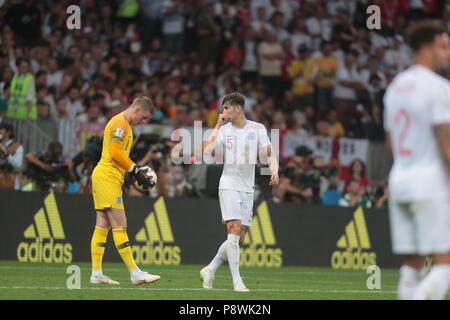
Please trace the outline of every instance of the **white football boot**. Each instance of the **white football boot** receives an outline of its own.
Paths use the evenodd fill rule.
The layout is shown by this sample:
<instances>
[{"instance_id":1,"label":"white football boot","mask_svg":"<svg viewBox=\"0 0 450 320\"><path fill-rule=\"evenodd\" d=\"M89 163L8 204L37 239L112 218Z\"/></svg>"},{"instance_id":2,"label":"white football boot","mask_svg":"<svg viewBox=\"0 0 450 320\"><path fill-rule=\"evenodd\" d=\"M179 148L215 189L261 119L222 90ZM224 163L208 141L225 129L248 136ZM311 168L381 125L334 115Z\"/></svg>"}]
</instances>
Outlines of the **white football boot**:
<instances>
[{"instance_id":1,"label":"white football boot","mask_svg":"<svg viewBox=\"0 0 450 320\"><path fill-rule=\"evenodd\" d=\"M160 280L160 276L156 275L150 274L149 273L144 271L140 271L137 275L131 277L131 281L133 285L147 284L155 282L159 280Z\"/></svg>"},{"instance_id":2,"label":"white football boot","mask_svg":"<svg viewBox=\"0 0 450 320\"><path fill-rule=\"evenodd\" d=\"M214 280L215 276L216 275L212 272L206 267L201 270L200 271L200 278L202 282L203 286L203 288L208 289L213 289L212 284Z\"/></svg>"},{"instance_id":3,"label":"white football boot","mask_svg":"<svg viewBox=\"0 0 450 320\"><path fill-rule=\"evenodd\" d=\"M112 284L114 285L121 284L117 281L113 280L109 277L105 275L94 275L96 276L91 276L90 281L90 283L95 284Z\"/></svg>"}]
</instances>

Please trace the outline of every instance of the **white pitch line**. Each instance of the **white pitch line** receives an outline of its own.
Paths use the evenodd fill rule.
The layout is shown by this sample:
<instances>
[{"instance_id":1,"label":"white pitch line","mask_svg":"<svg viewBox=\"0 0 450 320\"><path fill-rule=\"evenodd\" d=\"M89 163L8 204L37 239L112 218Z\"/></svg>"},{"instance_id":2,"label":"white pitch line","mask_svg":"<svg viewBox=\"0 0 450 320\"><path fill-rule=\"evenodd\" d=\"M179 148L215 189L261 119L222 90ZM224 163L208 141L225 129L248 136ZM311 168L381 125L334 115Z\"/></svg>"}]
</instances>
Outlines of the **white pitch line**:
<instances>
[{"instance_id":1,"label":"white pitch line","mask_svg":"<svg viewBox=\"0 0 450 320\"><path fill-rule=\"evenodd\" d=\"M254 289L249 292L298 292L321 293L377 293L375 294L386 293L393 294L397 293L396 291L366 290L325 290L303 289ZM203 291L207 292L214 291L233 291L230 289L214 289L192 288L138 288L116 287L92 287L88 288L82 288L79 290L131 290L154 291ZM70 290L64 287L38 287L16 286L0 286L0 289L15 289L56 290Z\"/></svg>"}]
</instances>

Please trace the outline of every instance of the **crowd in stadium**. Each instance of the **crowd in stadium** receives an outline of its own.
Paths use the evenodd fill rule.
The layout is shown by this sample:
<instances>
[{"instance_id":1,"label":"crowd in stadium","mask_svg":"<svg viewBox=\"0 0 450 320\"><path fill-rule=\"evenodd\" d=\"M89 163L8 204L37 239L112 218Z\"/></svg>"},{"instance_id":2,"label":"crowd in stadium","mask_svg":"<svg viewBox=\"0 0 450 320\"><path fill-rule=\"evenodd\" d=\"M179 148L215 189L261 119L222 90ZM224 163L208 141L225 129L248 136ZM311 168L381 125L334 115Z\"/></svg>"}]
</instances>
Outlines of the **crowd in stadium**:
<instances>
[{"instance_id":1,"label":"crowd in stadium","mask_svg":"<svg viewBox=\"0 0 450 320\"><path fill-rule=\"evenodd\" d=\"M137 96L148 95L158 109L149 123L181 127L192 126L195 121L202 121L204 127L214 127L220 110L222 96L237 90L246 96L245 111L248 119L263 123L267 128L280 129L282 140L284 135L362 138L371 141L384 141L382 97L386 86L396 74L411 64L411 53L406 43L404 31L409 24L426 17L442 19L450 28L450 5L438 0L383 0L377 1L331 0L310 1L304 0L209 0L61 1L0 1L0 116L6 124L1 126L0 158L2 186L8 187L7 172L15 172L1 146L7 143L5 134L14 131L6 122L10 119L32 119L49 135L56 137L57 123L64 119L103 124L126 107ZM343 175L336 160L326 163L305 146L296 148L293 157L281 158L280 185L267 191L265 177L258 177L259 194L275 202L289 201L347 206L386 207L388 191L386 185L374 185L366 178L364 161L355 160ZM54 142L48 150L24 153L22 167L36 167L43 172L58 173L51 187L61 183L60 191L88 192L89 173L95 163L95 153L100 142L93 138L83 152L73 159L64 159L63 145ZM154 138L153 148L133 160L151 164L158 169L159 187L155 189L156 195L173 196L203 195L191 177L205 176L205 169L199 170L192 165L177 166L170 162L171 141ZM81 7L81 29L68 30L66 8L75 2ZM366 7L372 4L378 5L381 11L381 29L368 30ZM27 173L18 189L25 190L35 175ZM46 155L55 165L41 161ZM130 194L141 195L137 190L130 189ZM41 186L49 188L48 181Z\"/></svg>"}]
</instances>

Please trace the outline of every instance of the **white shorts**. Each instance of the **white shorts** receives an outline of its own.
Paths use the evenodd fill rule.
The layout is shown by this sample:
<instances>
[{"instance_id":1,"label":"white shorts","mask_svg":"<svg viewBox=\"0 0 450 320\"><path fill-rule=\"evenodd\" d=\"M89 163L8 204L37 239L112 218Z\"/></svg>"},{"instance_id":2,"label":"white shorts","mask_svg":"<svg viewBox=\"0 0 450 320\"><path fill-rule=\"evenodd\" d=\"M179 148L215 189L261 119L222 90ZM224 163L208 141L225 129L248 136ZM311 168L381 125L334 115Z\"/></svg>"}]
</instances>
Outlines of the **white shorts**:
<instances>
[{"instance_id":1,"label":"white shorts","mask_svg":"<svg viewBox=\"0 0 450 320\"><path fill-rule=\"evenodd\" d=\"M446 200L439 200L423 202L405 203L389 203L389 211L390 223L393 252L400 255L411 254L426 255L450 252L450 199Z\"/></svg>"},{"instance_id":2,"label":"white shorts","mask_svg":"<svg viewBox=\"0 0 450 320\"><path fill-rule=\"evenodd\" d=\"M219 199L222 216L222 223L231 220L241 220L242 225L251 226L253 211L253 207L254 193L243 192L234 190L219 190Z\"/></svg>"}]
</instances>

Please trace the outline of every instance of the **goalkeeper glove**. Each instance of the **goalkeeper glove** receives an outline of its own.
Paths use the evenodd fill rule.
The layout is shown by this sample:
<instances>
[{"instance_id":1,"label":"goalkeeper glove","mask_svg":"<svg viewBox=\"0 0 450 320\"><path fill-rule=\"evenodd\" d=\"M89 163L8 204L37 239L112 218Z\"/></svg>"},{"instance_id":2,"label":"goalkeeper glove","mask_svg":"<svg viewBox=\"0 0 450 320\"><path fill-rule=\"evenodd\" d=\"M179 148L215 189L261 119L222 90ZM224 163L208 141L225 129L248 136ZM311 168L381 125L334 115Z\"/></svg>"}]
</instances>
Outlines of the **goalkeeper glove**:
<instances>
[{"instance_id":1,"label":"goalkeeper glove","mask_svg":"<svg viewBox=\"0 0 450 320\"><path fill-rule=\"evenodd\" d=\"M145 188L153 187L152 186L152 181L147 177L143 171L142 171L140 166L136 164L134 164L130 170L130 173L134 179L138 182L138 184Z\"/></svg>"}]
</instances>

